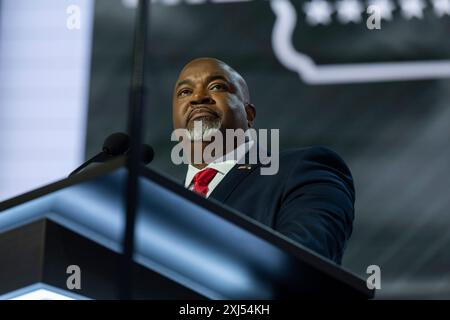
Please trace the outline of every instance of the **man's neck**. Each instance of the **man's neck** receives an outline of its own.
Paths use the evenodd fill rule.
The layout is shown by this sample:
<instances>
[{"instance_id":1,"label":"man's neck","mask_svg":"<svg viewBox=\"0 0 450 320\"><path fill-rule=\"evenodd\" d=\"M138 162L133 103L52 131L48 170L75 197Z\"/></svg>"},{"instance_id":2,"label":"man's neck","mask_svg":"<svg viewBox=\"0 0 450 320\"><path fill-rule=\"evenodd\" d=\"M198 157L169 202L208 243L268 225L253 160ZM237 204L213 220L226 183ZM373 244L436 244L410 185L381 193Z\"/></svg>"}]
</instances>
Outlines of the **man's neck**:
<instances>
[{"instance_id":1,"label":"man's neck","mask_svg":"<svg viewBox=\"0 0 450 320\"><path fill-rule=\"evenodd\" d=\"M208 164L206 163L202 163L200 164L191 164L191 165L200 170L204 169Z\"/></svg>"}]
</instances>

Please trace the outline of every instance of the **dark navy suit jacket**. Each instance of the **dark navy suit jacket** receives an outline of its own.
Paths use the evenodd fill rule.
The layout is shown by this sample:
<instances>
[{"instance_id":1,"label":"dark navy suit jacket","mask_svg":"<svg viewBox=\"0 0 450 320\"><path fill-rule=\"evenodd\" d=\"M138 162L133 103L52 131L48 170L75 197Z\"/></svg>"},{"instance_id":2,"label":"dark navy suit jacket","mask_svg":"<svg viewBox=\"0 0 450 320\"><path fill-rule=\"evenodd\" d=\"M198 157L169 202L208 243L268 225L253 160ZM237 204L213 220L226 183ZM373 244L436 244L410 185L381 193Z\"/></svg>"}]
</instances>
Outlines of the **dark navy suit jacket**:
<instances>
[{"instance_id":1,"label":"dark navy suit jacket","mask_svg":"<svg viewBox=\"0 0 450 320\"><path fill-rule=\"evenodd\" d=\"M342 159L334 152L324 147L317 146L281 152L280 156L279 171L274 175L261 175L260 164L248 166L236 164L212 192L210 197L270 227L293 240L305 246L319 254L340 264L347 241L351 235L354 216L354 207L355 195L353 181L350 171Z\"/></svg>"}]
</instances>

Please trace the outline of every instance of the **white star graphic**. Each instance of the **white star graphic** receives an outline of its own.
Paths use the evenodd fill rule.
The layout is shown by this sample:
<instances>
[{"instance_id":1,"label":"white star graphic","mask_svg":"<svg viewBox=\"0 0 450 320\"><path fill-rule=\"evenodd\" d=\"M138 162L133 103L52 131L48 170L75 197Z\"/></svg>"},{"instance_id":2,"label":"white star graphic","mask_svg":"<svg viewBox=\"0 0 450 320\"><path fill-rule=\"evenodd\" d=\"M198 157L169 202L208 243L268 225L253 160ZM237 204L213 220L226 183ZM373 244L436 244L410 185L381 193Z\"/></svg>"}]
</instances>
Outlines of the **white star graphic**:
<instances>
[{"instance_id":1,"label":"white star graphic","mask_svg":"<svg viewBox=\"0 0 450 320\"><path fill-rule=\"evenodd\" d=\"M357 0L341 0L336 3L337 12L338 18L339 21L345 24L351 22L357 23L361 21L362 19L361 14L364 10L362 4Z\"/></svg>"},{"instance_id":2,"label":"white star graphic","mask_svg":"<svg viewBox=\"0 0 450 320\"><path fill-rule=\"evenodd\" d=\"M445 15L449 15L450 17L450 0L433 0L433 4L434 10L437 16L440 17L444 16Z\"/></svg>"},{"instance_id":3,"label":"white star graphic","mask_svg":"<svg viewBox=\"0 0 450 320\"><path fill-rule=\"evenodd\" d=\"M331 16L333 12L333 8L327 1L321 0L313 0L304 4L303 9L306 14L306 21L311 25L323 24L324 25L331 23Z\"/></svg>"},{"instance_id":4,"label":"white star graphic","mask_svg":"<svg viewBox=\"0 0 450 320\"><path fill-rule=\"evenodd\" d=\"M382 19L389 20L391 20L393 16L391 12L395 10L395 7L393 3L389 0L369 0L369 6L375 6L380 13Z\"/></svg>"},{"instance_id":5,"label":"white star graphic","mask_svg":"<svg viewBox=\"0 0 450 320\"><path fill-rule=\"evenodd\" d=\"M423 18L423 11L425 7L426 9L426 5L423 0L400 0L401 11L403 16L407 19L418 18Z\"/></svg>"}]
</instances>

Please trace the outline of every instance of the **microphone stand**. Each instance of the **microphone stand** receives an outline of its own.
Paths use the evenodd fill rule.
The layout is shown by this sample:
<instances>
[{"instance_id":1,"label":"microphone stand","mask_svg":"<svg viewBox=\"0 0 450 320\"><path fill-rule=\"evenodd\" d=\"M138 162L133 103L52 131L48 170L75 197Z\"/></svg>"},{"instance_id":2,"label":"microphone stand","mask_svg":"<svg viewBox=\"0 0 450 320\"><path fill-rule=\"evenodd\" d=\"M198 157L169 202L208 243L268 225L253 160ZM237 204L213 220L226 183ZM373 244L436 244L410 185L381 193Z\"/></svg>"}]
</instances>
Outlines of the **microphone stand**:
<instances>
[{"instance_id":1,"label":"microphone stand","mask_svg":"<svg viewBox=\"0 0 450 320\"><path fill-rule=\"evenodd\" d=\"M138 182L140 167L140 163L142 132L142 121L144 113L144 108L145 90L144 86L145 64L147 40L148 17L150 8L147 0L139 0L136 15L136 21L134 35L132 74L129 96L128 131L131 141L130 155L127 160L128 175L124 192L126 217L122 253L120 260L119 279L119 299L127 300L132 298L133 281L132 274L136 212L138 200L139 189Z\"/></svg>"},{"instance_id":2,"label":"microphone stand","mask_svg":"<svg viewBox=\"0 0 450 320\"><path fill-rule=\"evenodd\" d=\"M93 157L88 160L73 171L70 173L68 177L70 177L80 172L92 163L97 162L103 162L114 156L109 155L102 151Z\"/></svg>"}]
</instances>

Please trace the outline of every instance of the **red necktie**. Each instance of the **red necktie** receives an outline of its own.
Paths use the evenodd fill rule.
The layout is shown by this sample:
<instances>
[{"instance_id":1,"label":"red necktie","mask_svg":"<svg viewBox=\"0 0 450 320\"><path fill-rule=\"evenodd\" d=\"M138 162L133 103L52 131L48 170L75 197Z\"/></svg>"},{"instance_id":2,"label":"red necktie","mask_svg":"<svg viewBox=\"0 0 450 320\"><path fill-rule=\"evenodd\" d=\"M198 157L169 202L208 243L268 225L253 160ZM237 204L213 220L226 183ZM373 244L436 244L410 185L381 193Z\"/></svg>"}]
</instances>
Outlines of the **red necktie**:
<instances>
[{"instance_id":1,"label":"red necktie","mask_svg":"<svg viewBox=\"0 0 450 320\"><path fill-rule=\"evenodd\" d=\"M216 169L208 168L207 168L200 171L194 176L193 181L194 184L193 191L206 197L206 196L208 192L208 185L218 172Z\"/></svg>"}]
</instances>

